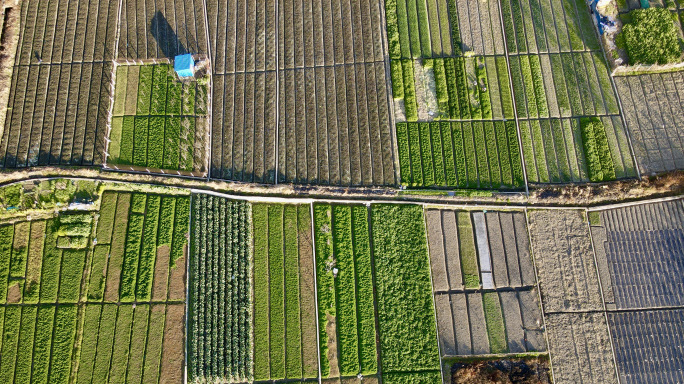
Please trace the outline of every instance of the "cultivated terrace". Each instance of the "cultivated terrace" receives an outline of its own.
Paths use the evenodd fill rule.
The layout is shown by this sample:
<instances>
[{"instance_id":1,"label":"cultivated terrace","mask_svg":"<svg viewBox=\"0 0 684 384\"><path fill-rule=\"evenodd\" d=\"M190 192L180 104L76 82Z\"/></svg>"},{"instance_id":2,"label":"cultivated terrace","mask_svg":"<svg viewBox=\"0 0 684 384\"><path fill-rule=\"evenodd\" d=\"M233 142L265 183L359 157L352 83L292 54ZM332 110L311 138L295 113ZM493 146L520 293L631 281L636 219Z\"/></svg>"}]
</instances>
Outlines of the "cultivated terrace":
<instances>
[{"instance_id":1,"label":"cultivated terrace","mask_svg":"<svg viewBox=\"0 0 684 384\"><path fill-rule=\"evenodd\" d=\"M641 0L0 0L0 383L102 384L231 383L243 384L684 383L684 53L684 9L678 1Z\"/></svg>"}]
</instances>

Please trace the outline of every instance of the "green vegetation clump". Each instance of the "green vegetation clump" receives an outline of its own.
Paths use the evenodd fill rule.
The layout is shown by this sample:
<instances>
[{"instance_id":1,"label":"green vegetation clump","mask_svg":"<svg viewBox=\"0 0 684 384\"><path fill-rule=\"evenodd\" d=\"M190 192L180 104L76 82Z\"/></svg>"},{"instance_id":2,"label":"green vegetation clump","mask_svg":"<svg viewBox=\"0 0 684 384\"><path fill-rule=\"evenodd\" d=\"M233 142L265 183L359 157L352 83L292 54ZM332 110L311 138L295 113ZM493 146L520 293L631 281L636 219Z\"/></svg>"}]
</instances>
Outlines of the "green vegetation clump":
<instances>
[{"instance_id":1,"label":"green vegetation clump","mask_svg":"<svg viewBox=\"0 0 684 384\"><path fill-rule=\"evenodd\" d=\"M612 159L609 145L604 126L600 119L596 117L584 118L580 119L580 126L582 139L588 172L590 181L595 182L614 180L616 176L614 163Z\"/></svg>"},{"instance_id":2,"label":"green vegetation clump","mask_svg":"<svg viewBox=\"0 0 684 384\"><path fill-rule=\"evenodd\" d=\"M665 64L678 61L682 53L678 31L675 25L670 11L666 9L652 7L654 8L634 10L630 14L632 21L624 26L621 36L622 41L629 55L631 64Z\"/></svg>"}]
</instances>

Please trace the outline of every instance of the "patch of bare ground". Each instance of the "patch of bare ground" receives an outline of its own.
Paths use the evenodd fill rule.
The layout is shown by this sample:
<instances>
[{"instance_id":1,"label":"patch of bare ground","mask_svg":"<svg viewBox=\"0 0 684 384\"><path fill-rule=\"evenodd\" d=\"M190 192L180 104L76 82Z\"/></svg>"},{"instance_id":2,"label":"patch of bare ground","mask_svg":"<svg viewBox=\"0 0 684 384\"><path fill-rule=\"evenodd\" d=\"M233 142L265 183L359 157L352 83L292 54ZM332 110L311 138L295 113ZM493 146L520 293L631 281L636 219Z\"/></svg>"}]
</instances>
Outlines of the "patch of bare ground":
<instances>
[{"instance_id":1,"label":"patch of bare ground","mask_svg":"<svg viewBox=\"0 0 684 384\"><path fill-rule=\"evenodd\" d=\"M330 367L329 377L339 377L338 352L337 340L336 333L336 317L326 314L326 332L328 336L327 344L328 346L328 359Z\"/></svg>"},{"instance_id":2,"label":"patch of bare ground","mask_svg":"<svg viewBox=\"0 0 684 384\"><path fill-rule=\"evenodd\" d=\"M166 319L162 349L162 357L160 379L160 383L177 383L182 382L183 378L184 352L184 324L185 306L182 304L167 305Z\"/></svg>"},{"instance_id":3,"label":"patch of bare ground","mask_svg":"<svg viewBox=\"0 0 684 384\"><path fill-rule=\"evenodd\" d=\"M22 297L21 292L21 283L17 282L7 289L7 302L10 303L18 303L20 302Z\"/></svg>"},{"instance_id":4,"label":"patch of bare ground","mask_svg":"<svg viewBox=\"0 0 684 384\"><path fill-rule=\"evenodd\" d=\"M153 282L152 296L152 300L156 301L159 300L165 300L167 295L167 289L169 273L170 249L169 245L163 245L157 249Z\"/></svg>"},{"instance_id":5,"label":"patch of bare ground","mask_svg":"<svg viewBox=\"0 0 684 384\"><path fill-rule=\"evenodd\" d=\"M186 261L188 250L187 245L185 245L183 255L184 256L174 261L169 271L168 300L170 301L181 300L185 300L185 295L186 291L185 287Z\"/></svg>"},{"instance_id":6,"label":"patch of bare ground","mask_svg":"<svg viewBox=\"0 0 684 384\"><path fill-rule=\"evenodd\" d=\"M483 384L487 383L516 384L551 384L549 365L547 360L538 358L532 358L528 359L506 359L486 361L481 361L469 363L454 363L451 368L452 379L451 384Z\"/></svg>"},{"instance_id":7,"label":"patch of bare ground","mask_svg":"<svg viewBox=\"0 0 684 384\"><path fill-rule=\"evenodd\" d=\"M434 75L433 71L429 68L424 67L421 61L416 60L414 63L414 67L415 89L418 108L418 118L420 121L433 120L438 113L438 104L437 102Z\"/></svg>"},{"instance_id":8,"label":"patch of bare ground","mask_svg":"<svg viewBox=\"0 0 684 384\"><path fill-rule=\"evenodd\" d=\"M20 9L19 0L0 0L0 6L2 13L0 20L0 117L0 137L2 137L4 129L11 81L19 33L20 17Z\"/></svg>"},{"instance_id":9,"label":"patch of bare ground","mask_svg":"<svg viewBox=\"0 0 684 384\"><path fill-rule=\"evenodd\" d=\"M644 177L640 180L636 179L616 181L597 184L588 184L564 186L545 186L537 188L531 185L530 196L530 203L536 205L561 205L590 206L665 196L676 195L684 193L684 171L674 171L656 176Z\"/></svg>"}]
</instances>

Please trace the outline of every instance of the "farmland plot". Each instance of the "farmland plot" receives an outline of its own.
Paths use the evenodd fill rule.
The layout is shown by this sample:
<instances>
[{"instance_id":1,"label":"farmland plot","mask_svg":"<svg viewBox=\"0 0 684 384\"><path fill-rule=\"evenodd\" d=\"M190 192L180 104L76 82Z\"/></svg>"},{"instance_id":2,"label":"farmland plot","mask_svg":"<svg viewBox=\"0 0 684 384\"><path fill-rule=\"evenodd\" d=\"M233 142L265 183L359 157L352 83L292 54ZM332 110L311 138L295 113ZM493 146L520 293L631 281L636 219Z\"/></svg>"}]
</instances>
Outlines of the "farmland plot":
<instances>
[{"instance_id":1,"label":"farmland plot","mask_svg":"<svg viewBox=\"0 0 684 384\"><path fill-rule=\"evenodd\" d=\"M190 260L191 276L190 285L188 360L189 381L245 380L252 376L251 333L252 325L249 239L248 204L196 193L193 197L192 218L192 240Z\"/></svg>"},{"instance_id":2,"label":"farmland plot","mask_svg":"<svg viewBox=\"0 0 684 384\"><path fill-rule=\"evenodd\" d=\"M359 185L393 185L395 180L390 121L384 65L367 63L280 71L280 91L278 141L278 181L300 184L313 184L354 186Z\"/></svg>"},{"instance_id":3,"label":"farmland plot","mask_svg":"<svg viewBox=\"0 0 684 384\"><path fill-rule=\"evenodd\" d=\"M213 89L212 158L211 171L213 177L238 181L262 183L275 183L276 145L276 111L274 107L277 103L276 96L277 87L275 71L259 73L240 73L224 75L214 75L213 80Z\"/></svg>"},{"instance_id":4,"label":"farmland plot","mask_svg":"<svg viewBox=\"0 0 684 384\"><path fill-rule=\"evenodd\" d=\"M177 55L189 53L204 55L208 54L208 46L204 14L204 2L200 0L173 0L157 1L156 7L154 2L146 1L123 0L119 32L119 43L117 49L117 57L121 60L173 59Z\"/></svg>"},{"instance_id":5,"label":"farmland plot","mask_svg":"<svg viewBox=\"0 0 684 384\"><path fill-rule=\"evenodd\" d=\"M608 320L615 347L615 357L621 383L637 383L642 382L675 383L684 380L684 374L682 370L682 360L678 352L684 345L684 339L680 330L681 325L684 321L684 311L680 309L669 309L667 310L657 310L629 312L608 313Z\"/></svg>"},{"instance_id":6,"label":"farmland plot","mask_svg":"<svg viewBox=\"0 0 684 384\"><path fill-rule=\"evenodd\" d=\"M610 81L608 69L601 55L593 52L571 53L511 56L510 67L516 101L517 113L520 118L588 116L616 115L620 112L615 94Z\"/></svg>"},{"instance_id":7,"label":"farmland plot","mask_svg":"<svg viewBox=\"0 0 684 384\"><path fill-rule=\"evenodd\" d=\"M254 380L298 379L318 377L317 332L316 327L315 272L310 209L310 205L271 205L260 204L252 206L252 219L254 259L253 287L254 345Z\"/></svg>"},{"instance_id":8,"label":"farmland plot","mask_svg":"<svg viewBox=\"0 0 684 384\"><path fill-rule=\"evenodd\" d=\"M642 173L647 174L669 171L684 168L684 118L681 112L684 107L684 73L680 72L670 73L615 77L615 81L622 103L626 122L634 147L634 151Z\"/></svg>"},{"instance_id":9,"label":"farmland plot","mask_svg":"<svg viewBox=\"0 0 684 384\"><path fill-rule=\"evenodd\" d=\"M598 276L588 227L586 223L586 217L582 211L556 211L534 210L529 212L529 219L532 248L538 272L539 283L542 295L544 309L548 312L574 311L581 310L601 310L603 306L599 285Z\"/></svg>"},{"instance_id":10,"label":"farmland plot","mask_svg":"<svg viewBox=\"0 0 684 384\"><path fill-rule=\"evenodd\" d=\"M123 169L152 170L159 172L166 170L192 175L201 175L206 173L207 161L207 132L208 128L207 109L208 80L202 77L196 81L180 81L170 65L154 65L134 66L122 65L117 67L116 83L111 128L109 135L110 143L108 150L107 166Z\"/></svg>"},{"instance_id":11,"label":"farmland plot","mask_svg":"<svg viewBox=\"0 0 684 384\"><path fill-rule=\"evenodd\" d=\"M681 200L655 203L595 212L598 220L593 222L591 227L597 254L597 260L607 309L633 309L681 306L684 294L679 282L681 274L679 261L683 257L682 244L684 244L684 207Z\"/></svg>"},{"instance_id":12,"label":"farmland plot","mask_svg":"<svg viewBox=\"0 0 684 384\"><path fill-rule=\"evenodd\" d=\"M323 377L356 377L359 373L366 377L378 372L373 284L372 264L368 225L368 208L364 206L314 205L314 222L316 249L316 269L321 348L321 372Z\"/></svg>"},{"instance_id":13,"label":"farmland plot","mask_svg":"<svg viewBox=\"0 0 684 384\"><path fill-rule=\"evenodd\" d=\"M126 381L165 382L182 380L182 375L185 284L183 259L187 232L188 211L183 215L182 201L185 197L106 192L101 196L99 211L63 211L55 216L46 211L44 219L1 224L0 232L4 244L0 249L0 268L3 280L0 284L0 297L4 304L0 330L3 334L2 357L0 376L3 382L26 381L49 383Z\"/></svg>"},{"instance_id":14,"label":"farmland plot","mask_svg":"<svg viewBox=\"0 0 684 384\"><path fill-rule=\"evenodd\" d=\"M553 375L556 383L571 383L584 382L607 383L617 383L606 318L604 313L558 313L546 316L546 324L549 341L549 350L553 367Z\"/></svg>"},{"instance_id":15,"label":"farmland plot","mask_svg":"<svg viewBox=\"0 0 684 384\"><path fill-rule=\"evenodd\" d=\"M404 58L403 59L423 57L444 57L453 55L454 48L452 42L452 26L449 19L450 5L447 0L429 0L425 1L407 0L390 0L385 3L385 8L390 55L392 59Z\"/></svg>"},{"instance_id":16,"label":"farmland plot","mask_svg":"<svg viewBox=\"0 0 684 384\"><path fill-rule=\"evenodd\" d=\"M376 286L382 370L384 374L427 372L439 371L439 352L437 342L436 327L430 277L430 267L422 207L409 205L372 205L371 210L371 218L372 248Z\"/></svg>"},{"instance_id":17,"label":"farmland plot","mask_svg":"<svg viewBox=\"0 0 684 384\"><path fill-rule=\"evenodd\" d=\"M600 51L598 36L592 21L589 7L583 0L501 0L501 6L504 22L504 29L509 53L573 52L592 51Z\"/></svg>"},{"instance_id":18,"label":"farmland plot","mask_svg":"<svg viewBox=\"0 0 684 384\"><path fill-rule=\"evenodd\" d=\"M461 52L471 52L477 55L502 55L505 53L504 46L503 34L501 26L499 5L499 1L477 1L455 0L453 5L449 1L449 6L454 8L451 14L452 23L458 23L458 30L460 34Z\"/></svg>"},{"instance_id":19,"label":"farmland plot","mask_svg":"<svg viewBox=\"0 0 684 384\"><path fill-rule=\"evenodd\" d=\"M397 136L402 184L410 186L511 189L520 188L524 184L515 122L486 121L484 122L447 122L397 123Z\"/></svg>"},{"instance_id":20,"label":"farmland plot","mask_svg":"<svg viewBox=\"0 0 684 384\"><path fill-rule=\"evenodd\" d=\"M107 110L109 106L112 65L107 63L14 66L4 132L0 146L1 166L7 168L53 165L100 165L104 160L105 137L108 117Z\"/></svg>"},{"instance_id":21,"label":"farmland plot","mask_svg":"<svg viewBox=\"0 0 684 384\"><path fill-rule=\"evenodd\" d=\"M529 250L525 219L523 212L473 212L429 209L425 212L429 245L434 295L441 356L460 356L496 353L521 353L546 350L541 323L541 317L533 265ZM472 291L481 288L485 289L484 293Z\"/></svg>"},{"instance_id":22,"label":"farmland plot","mask_svg":"<svg viewBox=\"0 0 684 384\"><path fill-rule=\"evenodd\" d=\"M47 3L39 0L30 0L21 2L21 17L19 42L15 59L16 65L89 63L106 61L114 59L117 23L120 2L116 0L88 1L80 1L58 0Z\"/></svg>"},{"instance_id":23,"label":"farmland plot","mask_svg":"<svg viewBox=\"0 0 684 384\"><path fill-rule=\"evenodd\" d=\"M582 129L583 119L572 118L528 120L521 120L520 124L528 179L531 183L552 183L597 181L623 178L636 176L636 172L630 151L628 140L619 116L605 116L597 118L602 128L599 137L603 137L599 146L609 155L606 171L601 173L602 177L598 177L594 170L596 161L589 162L598 158L598 153L593 154L597 141L584 135Z\"/></svg>"}]
</instances>

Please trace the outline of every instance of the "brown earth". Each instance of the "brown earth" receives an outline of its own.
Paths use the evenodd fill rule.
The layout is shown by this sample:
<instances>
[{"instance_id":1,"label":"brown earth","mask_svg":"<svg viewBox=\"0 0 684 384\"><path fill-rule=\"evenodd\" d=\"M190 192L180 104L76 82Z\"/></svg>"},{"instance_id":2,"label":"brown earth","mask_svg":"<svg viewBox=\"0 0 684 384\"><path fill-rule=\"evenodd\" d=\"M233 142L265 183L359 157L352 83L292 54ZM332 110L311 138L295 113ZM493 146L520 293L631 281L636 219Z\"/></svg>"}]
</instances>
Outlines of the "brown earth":
<instances>
[{"instance_id":1,"label":"brown earth","mask_svg":"<svg viewBox=\"0 0 684 384\"><path fill-rule=\"evenodd\" d=\"M471 363L457 363L453 364L451 369L452 379L452 384L483 384L487 383L516 384L551 384L549 366L547 360L535 359L501 359L503 360L482 361Z\"/></svg>"},{"instance_id":2,"label":"brown earth","mask_svg":"<svg viewBox=\"0 0 684 384\"><path fill-rule=\"evenodd\" d=\"M169 274L168 296L168 300L172 301L177 300L185 300L186 287L185 286L186 259L188 251L188 248L186 244L182 255L184 256L175 261L175 266L171 267Z\"/></svg>"},{"instance_id":3,"label":"brown earth","mask_svg":"<svg viewBox=\"0 0 684 384\"><path fill-rule=\"evenodd\" d=\"M184 352L184 324L185 306L182 304L167 305L166 320L162 350L162 357L160 379L160 383L177 383L182 382L183 378Z\"/></svg>"},{"instance_id":4,"label":"brown earth","mask_svg":"<svg viewBox=\"0 0 684 384\"><path fill-rule=\"evenodd\" d=\"M328 336L327 344L328 348L327 358L329 362L330 370L329 377L337 377L341 374L339 373L338 356L338 350L336 332L336 317L326 314L326 332Z\"/></svg>"},{"instance_id":5,"label":"brown earth","mask_svg":"<svg viewBox=\"0 0 684 384\"><path fill-rule=\"evenodd\" d=\"M0 40L0 137L2 137L4 130L6 114L6 108L8 100L12 75L16 52L19 33L18 32L20 21L20 7L17 0L0 0L0 6L3 10L0 20L1 39Z\"/></svg>"},{"instance_id":6,"label":"brown earth","mask_svg":"<svg viewBox=\"0 0 684 384\"><path fill-rule=\"evenodd\" d=\"M314 277L313 246L311 236L311 231L309 209L309 205L303 205L299 207L299 234L298 241L300 261L300 277L302 329L303 361L304 377L316 377L318 374L318 355L316 322L315 281Z\"/></svg>"},{"instance_id":7,"label":"brown earth","mask_svg":"<svg viewBox=\"0 0 684 384\"><path fill-rule=\"evenodd\" d=\"M152 296L152 300L155 301L161 300L162 301L166 300L169 273L170 247L167 245L162 245L157 250L153 281Z\"/></svg>"},{"instance_id":8,"label":"brown earth","mask_svg":"<svg viewBox=\"0 0 684 384\"><path fill-rule=\"evenodd\" d=\"M9 303L17 303L21 302L22 295L21 292L21 288L22 284L20 284L17 282L8 288L7 295L7 300L5 300Z\"/></svg>"}]
</instances>

